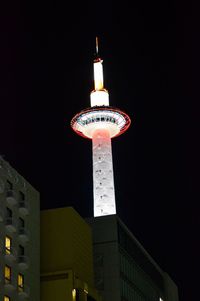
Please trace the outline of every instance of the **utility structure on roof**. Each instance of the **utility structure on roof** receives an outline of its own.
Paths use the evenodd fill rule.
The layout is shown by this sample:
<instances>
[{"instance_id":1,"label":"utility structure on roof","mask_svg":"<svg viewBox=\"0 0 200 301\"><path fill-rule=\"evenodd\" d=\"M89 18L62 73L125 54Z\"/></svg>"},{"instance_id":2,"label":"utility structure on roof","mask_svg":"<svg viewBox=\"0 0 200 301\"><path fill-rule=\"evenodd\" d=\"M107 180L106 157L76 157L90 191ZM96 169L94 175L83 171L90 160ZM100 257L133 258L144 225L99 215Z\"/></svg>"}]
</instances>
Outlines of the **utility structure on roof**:
<instances>
[{"instance_id":1,"label":"utility structure on roof","mask_svg":"<svg viewBox=\"0 0 200 301\"><path fill-rule=\"evenodd\" d=\"M111 139L124 133L130 125L131 121L129 116L124 112L117 108L115 108L109 105L109 92L104 88L103 73L103 61L100 57L98 51L98 40L96 37L96 55L93 63L94 69L94 89L90 95L90 101L91 107L85 109L75 115L71 121L71 126L74 131L85 138L92 139L93 159L93 186L94 204L93 209L94 213L94 217L107 215L116 214L116 208L114 184L113 167L112 152Z\"/></svg>"}]
</instances>

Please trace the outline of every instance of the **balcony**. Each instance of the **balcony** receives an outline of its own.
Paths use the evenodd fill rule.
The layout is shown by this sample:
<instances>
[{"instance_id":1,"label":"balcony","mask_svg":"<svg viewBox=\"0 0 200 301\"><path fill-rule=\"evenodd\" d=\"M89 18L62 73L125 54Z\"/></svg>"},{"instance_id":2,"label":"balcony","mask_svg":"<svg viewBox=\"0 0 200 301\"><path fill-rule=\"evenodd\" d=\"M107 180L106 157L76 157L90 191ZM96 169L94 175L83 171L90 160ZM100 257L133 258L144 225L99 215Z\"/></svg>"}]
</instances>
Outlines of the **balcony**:
<instances>
[{"instance_id":1,"label":"balcony","mask_svg":"<svg viewBox=\"0 0 200 301\"><path fill-rule=\"evenodd\" d=\"M22 300L28 298L30 294L30 290L29 287L24 285L23 287L19 286L18 287L18 296L20 300Z\"/></svg>"},{"instance_id":2,"label":"balcony","mask_svg":"<svg viewBox=\"0 0 200 301\"><path fill-rule=\"evenodd\" d=\"M20 270L26 270L29 266L29 258L27 256L23 255L22 255L18 257L18 266Z\"/></svg>"},{"instance_id":3,"label":"balcony","mask_svg":"<svg viewBox=\"0 0 200 301\"><path fill-rule=\"evenodd\" d=\"M22 227L22 228L19 229L18 235L20 242L25 243L27 243L29 240L29 234L28 230Z\"/></svg>"},{"instance_id":4,"label":"balcony","mask_svg":"<svg viewBox=\"0 0 200 301\"><path fill-rule=\"evenodd\" d=\"M5 221L5 225L6 229L10 232L16 232L17 228L17 225L16 220L11 217L7 217Z\"/></svg>"},{"instance_id":5,"label":"balcony","mask_svg":"<svg viewBox=\"0 0 200 301\"><path fill-rule=\"evenodd\" d=\"M11 280L7 279L5 279L4 282L4 286L5 292L8 292L9 293L15 290L15 286L13 282Z\"/></svg>"},{"instance_id":6,"label":"balcony","mask_svg":"<svg viewBox=\"0 0 200 301\"><path fill-rule=\"evenodd\" d=\"M17 199L16 192L12 190L8 190L6 193L6 201L9 206L12 206L16 204L17 203Z\"/></svg>"},{"instance_id":7,"label":"balcony","mask_svg":"<svg viewBox=\"0 0 200 301\"><path fill-rule=\"evenodd\" d=\"M29 208L27 200L19 200L19 213L23 215L28 215L29 213Z\"/></svg>"}]
</instances>

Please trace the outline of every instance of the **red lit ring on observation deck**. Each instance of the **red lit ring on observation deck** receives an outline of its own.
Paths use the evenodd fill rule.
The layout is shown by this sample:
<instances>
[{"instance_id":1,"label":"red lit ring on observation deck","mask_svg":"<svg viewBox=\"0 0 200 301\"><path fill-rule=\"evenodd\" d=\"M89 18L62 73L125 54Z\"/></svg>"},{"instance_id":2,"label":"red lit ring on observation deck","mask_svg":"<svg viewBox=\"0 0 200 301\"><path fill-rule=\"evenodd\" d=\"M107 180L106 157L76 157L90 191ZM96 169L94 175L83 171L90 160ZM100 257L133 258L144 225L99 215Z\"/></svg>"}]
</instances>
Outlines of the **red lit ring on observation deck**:
<instances>
[{"instance_id":1,"label":"red lit ring on observation deck","mask_svg":"<svg viewBox=\"0 0 200 301\"><path fill-rule=\"evenodd\" d=\"M87 138L91 139L93 138L84 131L88 128L87 127L95 124L95 127L98 128L98 124L101 124L108 125L109 128L109 124L113 126L117 129L117 133L116 133L110 137L112 138L116 137L124 133L129 127L131 123L131 120L129 116L124 112L117 108L116 108L109 106L96 106L94 107L86 108L74 116L71 121L71 126L74 131L79 135L85 138Z\"/></svg>"}]
</instances>

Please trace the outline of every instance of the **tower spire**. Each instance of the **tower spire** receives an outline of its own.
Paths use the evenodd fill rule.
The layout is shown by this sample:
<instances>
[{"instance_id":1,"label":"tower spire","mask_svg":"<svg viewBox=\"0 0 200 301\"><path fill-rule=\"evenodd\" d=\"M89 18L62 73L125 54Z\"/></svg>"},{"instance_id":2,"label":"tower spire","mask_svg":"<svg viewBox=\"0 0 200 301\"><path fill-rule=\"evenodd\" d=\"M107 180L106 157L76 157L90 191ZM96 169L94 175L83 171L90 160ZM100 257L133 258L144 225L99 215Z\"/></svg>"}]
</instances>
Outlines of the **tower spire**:
<instances>
[{"instance_id":1,"label":"tower spire","mask_svg":"<svg viewBox=\"0 0 200 301\"><path fill-rule=\"evenodd\" d=\"M96 37L96 51L95 58L93 63L94 71L94 91L105 91L104 87L103 76L103 64L102 66L103 61L99 56L98 49L99 51L98 37ZM108 97L106 97L106 103L102 103L102 105L109 105L108 101ZM92 102L91 100L91 105L93 106ZM97 96L97 93L96 94ZM95 104L96 106L96 103Z\"/></svg>"},{"instance_id":2,"label":"tower spire","mask_svg":"<svg viewBox=\"0 0 200 301\"><path fill-rule=\"evenodd\" d=\"M98 57L98 37L96 35L96 54Z\"/></svg>"}]
</instances>

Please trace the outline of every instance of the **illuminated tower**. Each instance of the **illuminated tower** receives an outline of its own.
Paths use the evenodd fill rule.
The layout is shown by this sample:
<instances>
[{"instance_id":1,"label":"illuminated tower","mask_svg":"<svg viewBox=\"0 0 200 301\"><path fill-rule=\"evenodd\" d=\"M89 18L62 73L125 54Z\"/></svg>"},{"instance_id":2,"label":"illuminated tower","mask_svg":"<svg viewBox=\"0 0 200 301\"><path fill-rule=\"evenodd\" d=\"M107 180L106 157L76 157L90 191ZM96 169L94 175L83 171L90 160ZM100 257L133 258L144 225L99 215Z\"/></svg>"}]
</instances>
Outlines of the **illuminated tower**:
<instances>
[{"instance_id":1,"label":"illuminated tower","mask_svg":"<svg viewBox=\"0 0 200 301\"><path fill-rule=\"evenodd\" d=\"M98 56L98 41L96 37L96 56L94 60L94 89L90 95L90 101L91 107L83 110L74 116L71 122L71 126L74 131L85 138L92 139L93 157L93 186L94 204L93 208L94 212L94 217L106 215L116 214L115 192L114 187L113 166L112 155L111 138L113 138L120 135L126 131L130 125L131 121L128 115L122 111L109 105L109 92L104 88L102 59Z\"/></svg>"}]
</instances>

